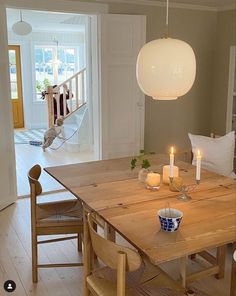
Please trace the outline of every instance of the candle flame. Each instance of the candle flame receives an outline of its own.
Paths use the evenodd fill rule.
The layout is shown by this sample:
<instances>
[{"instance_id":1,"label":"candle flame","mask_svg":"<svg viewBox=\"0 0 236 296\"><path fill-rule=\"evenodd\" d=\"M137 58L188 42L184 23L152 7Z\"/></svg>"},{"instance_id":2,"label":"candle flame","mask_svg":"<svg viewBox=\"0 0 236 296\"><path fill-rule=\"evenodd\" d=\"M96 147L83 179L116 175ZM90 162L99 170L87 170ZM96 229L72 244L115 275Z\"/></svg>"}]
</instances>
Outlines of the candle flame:
<instances>
[{"instance_id":1,"label":"candle flame","mask_svg":"<svg viewBox=\"0 0 236 296\"><path fill-rule=\"evenodd\" d=\"M201 156L200 150L197 151L197 156Z\"/></svg>"},{"instance_id":2,"label":"candle flame","mask_svg":"<svg viewBox=\"0 0 236 296\"><path fill-rule=\"evenodd\" d=\"M174 147L172 145L171 150L171 154L174 154Z\"/></svg>"}]
</instances>

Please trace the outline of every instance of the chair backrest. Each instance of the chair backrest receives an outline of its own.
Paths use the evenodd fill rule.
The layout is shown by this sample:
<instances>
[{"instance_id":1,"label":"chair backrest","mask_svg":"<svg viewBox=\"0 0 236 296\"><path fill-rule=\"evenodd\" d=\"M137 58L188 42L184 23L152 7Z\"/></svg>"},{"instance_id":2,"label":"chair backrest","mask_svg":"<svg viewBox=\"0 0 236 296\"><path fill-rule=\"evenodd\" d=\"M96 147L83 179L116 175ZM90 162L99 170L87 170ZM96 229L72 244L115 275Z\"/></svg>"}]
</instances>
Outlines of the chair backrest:
<instances>
[{"instance_id":1,"label":"chair backrest","mask_svg":"<svg viewBox=\"0 0 236 296\"><path fill-rule=\"evenodd\" d=\"M136 270L141 266L142 260L140 256L136 251L129 248L128 247L120 246L115 243L105 239L96 232L93 227L93 223L97 224L95 219L92 214L89 214L88 219L89 228L92 245L93 249L95 253L103 262L106 265L113 269L117 269L120 254L125 254L126 256L126 260L125 265L126 271L134 271Z\"/></svg>"},{"instance_id":2,"label":"chair backrest","mask_svg":"<svg viewBox=\"0 0 236 296\"><path fill-rule=\"evenodd\" d=\"M33 193L37 196L41 194L42 192L42 187L39 181L38 180L41 174L41 169L40 165L35 165L29 170L28 175L29 182L31 190L31 196L32 194L32 185L34 185L35 189L35 193Z\"/></svg>"}]
</instances>

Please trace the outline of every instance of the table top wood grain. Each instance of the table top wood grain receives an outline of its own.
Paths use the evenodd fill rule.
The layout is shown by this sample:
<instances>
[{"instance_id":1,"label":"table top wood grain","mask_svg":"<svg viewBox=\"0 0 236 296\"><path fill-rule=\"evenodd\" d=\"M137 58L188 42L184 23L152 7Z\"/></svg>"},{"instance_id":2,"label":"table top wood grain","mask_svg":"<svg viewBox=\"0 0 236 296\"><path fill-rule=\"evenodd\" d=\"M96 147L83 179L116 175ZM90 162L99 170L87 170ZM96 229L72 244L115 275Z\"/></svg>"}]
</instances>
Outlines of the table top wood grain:
<instances>
[{"instance_id":1,"label":"table top wood grain","mask_svg":"<svg viewBox=\"0 0 236 296\"><path fill-rule=\"evenodd\" d=\"M132 244L147 255L154 264L182 257L204 250L236 241L236 181L207 171L202 169L202 176L200 185L191 193L192 201L186 202L177 200L178 193L170 191L168 185L162 185L159 191L151 191L146 189L144 184L138 181L137 176L138 170L130 171L130 158L117 159L46 168L46 171L86 205L91 210L96 212ZM167 203L172 207L181 210L184 214L179 231L172 233L166 233L160 230L160 226L157 216L157 210L166 207ZM186 184L194 184L195 169L192 165L180 161L176 163L180 169L180 174ZM168 164L168 157L161 155L154 155L152 159L152 169L161 173L163 165Z\"/></svg>"}]
</instances>

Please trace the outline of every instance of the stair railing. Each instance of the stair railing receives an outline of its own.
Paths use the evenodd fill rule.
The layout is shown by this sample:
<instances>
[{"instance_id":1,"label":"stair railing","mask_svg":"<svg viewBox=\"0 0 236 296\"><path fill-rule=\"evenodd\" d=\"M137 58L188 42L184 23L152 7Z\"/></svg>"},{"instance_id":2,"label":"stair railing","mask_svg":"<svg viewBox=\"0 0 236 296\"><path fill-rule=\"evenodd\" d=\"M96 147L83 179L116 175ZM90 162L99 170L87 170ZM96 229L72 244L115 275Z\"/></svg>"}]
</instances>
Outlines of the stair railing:
<instances>
[{"instance_id":1,"label":"stair railing","mask_svg":"<svg viewBox=\"0 0 236 296\"><path fill-rule=\"evenodd\" d=\"M81 106L87 102L86 85L86 68L84 68L59 85L55 87L49 86L47 89L46 98L48 102L48 126L50 127L54 125L55 119L61 116L65 118L71 113L77 110Z\"/></svg>"}]
</instances>

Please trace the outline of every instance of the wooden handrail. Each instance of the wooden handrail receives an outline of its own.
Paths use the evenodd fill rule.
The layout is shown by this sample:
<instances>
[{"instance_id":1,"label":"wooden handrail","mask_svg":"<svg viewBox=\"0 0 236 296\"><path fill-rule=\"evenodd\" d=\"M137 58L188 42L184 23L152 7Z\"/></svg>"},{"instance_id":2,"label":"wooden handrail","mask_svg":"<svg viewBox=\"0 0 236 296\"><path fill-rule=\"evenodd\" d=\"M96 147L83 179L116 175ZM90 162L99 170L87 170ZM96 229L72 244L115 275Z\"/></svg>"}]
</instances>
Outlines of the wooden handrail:
<instances>
[{"instance_id":1,"label":"wooden handrail","mask_svg":"<svg viewBox=\"0 0 236 296\"><path fill-rule=\"evenodd\" d=\"M72 76L59 85L55 87L49 86L47 90L46 97L48 104L48 124L50 128L55 122L55 119L61 117L59 116L68 117L72 113L82 106L87 101L86 94L86 68L83 68ZM74 96L75 100L72 100ZM74 85L74 90L73 88Z\"/></svg>"},{"instance_id":2,"label":"wooden handrail","mask_svg":"<svg viewBox=\"0 0 236 296\"><path fill-rule=\"evenodd\" d=\"M59 85L54 88L54 90L58 90L60 88L65 84L66 84L70 81L77 76L78 76L82 73L86 71L86 68L84 68L82 69L69 78Z\"/></svg>"}]
</instances>

